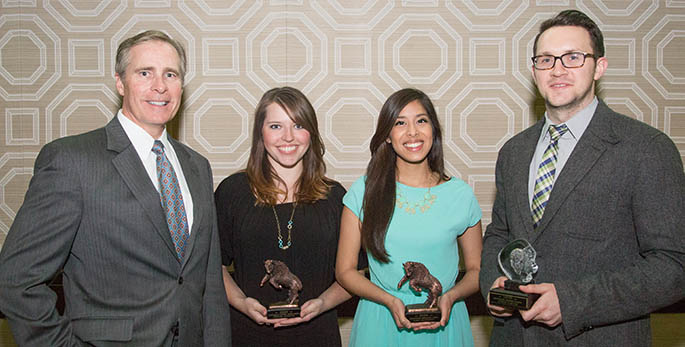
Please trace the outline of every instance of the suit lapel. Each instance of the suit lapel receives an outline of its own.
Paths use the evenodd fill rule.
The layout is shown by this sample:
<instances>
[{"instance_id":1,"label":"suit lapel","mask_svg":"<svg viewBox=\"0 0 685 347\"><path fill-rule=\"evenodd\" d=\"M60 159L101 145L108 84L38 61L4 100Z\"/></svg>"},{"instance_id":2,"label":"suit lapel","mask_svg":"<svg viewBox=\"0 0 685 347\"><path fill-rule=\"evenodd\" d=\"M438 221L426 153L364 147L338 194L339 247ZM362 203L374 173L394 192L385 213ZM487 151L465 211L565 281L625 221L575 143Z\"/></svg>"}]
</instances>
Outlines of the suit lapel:
<instances>
[{"instance_id":1,"label":"suit lapel","mask_svg":"<svg viewBox=\"0 0 685 347\"><path fill-rule=\"evenodd\" d=\"M150 180L148 175L143 166L138 155L116 117L105 127L107 138L107 149L118 153L112 161L114 166L153 224L155 229L168 249L176 257L175 247L172 242L164 213L162 209L159 194Z\"/></svg>"},{"instance_id":2,"label":"suit lapel","mask_svg":"<svg viewBox=\"0 0 685 347\"><path fill-rule=\"evenodd\" d=\"M528 189L528 183L530 170L530 166L541 131L544 124L544 119L543 119L530 128L526 133L520 148L517 149L518 154L516 163L514 163L515 172L511 173L516 181L514 185L515 190L514 195L516 198L518 210L527 234L530 235L534 232L533 227L533 223L530 205Z\"/></svg>"},{"instance_id":3,"label":"suit lapel","mask_svg":"<svg viewBox=\"0 0 685 347\"><path fill-rule=\"evenodd\" d=\"M582 180L601 157L606 150L609 144L614 144L619 141L618 137L614 135L608 115L612 111L600 100L594 115L584 134L578 142L560 174L556 180L548 203L546 207L538 229L535 233L531 242L538 238L545 230L547 226L561 207L568 196Z\"/></svg>"},{"instance_id":4,"label":"suit lapel","mask_svg":"<svg viewBox=\"0 0 685 347\"><path fill-rule=\"evenodd\" d=\"M197 238L204 214L200 204L204 201L208 201L209 197L203 196L203 191L202 182L200 178L200 173L196 163L192 158L190 154L182 145L172 138L168 137L169 141L173 146L183 172L193 203L193 224L187 244L184 260L182 267L183 267L191 255L195 242Z\"/></svg>"}]
</instances>

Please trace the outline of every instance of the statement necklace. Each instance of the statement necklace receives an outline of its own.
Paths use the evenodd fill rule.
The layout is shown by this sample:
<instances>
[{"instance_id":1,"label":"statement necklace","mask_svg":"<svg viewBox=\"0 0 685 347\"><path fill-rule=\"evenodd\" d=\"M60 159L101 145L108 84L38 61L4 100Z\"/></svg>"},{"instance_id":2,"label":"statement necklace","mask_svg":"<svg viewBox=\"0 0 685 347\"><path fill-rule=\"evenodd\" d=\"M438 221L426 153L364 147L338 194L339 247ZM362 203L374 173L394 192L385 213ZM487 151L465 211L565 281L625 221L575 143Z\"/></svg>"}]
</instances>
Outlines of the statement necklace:
<instances>
[{"instance_id":1,"label":"statement necklace","mask_svg":"<svg viewBox=\"0 0 685 347\"><path fill-rule=\"evenodd\" d=\"M422 200L413 202L408 200L408 198L403 195L401 189L397 186L396 201L396 206L401 209L410 214L415 214L417 209L422 213L426 212L432 205L436 200L437 196L431 193L431 187L429 187L427 192L424 195Z\"/></svg>"},{"instance_id":2,"label":"statement necklace","mask_svg":"<svg viewBox=\"0 0 685 347\"><path fill-rule=\"evenodd\" d=\"M287 244L284 246L281 230L280 222L274 206L272 204L272 209L277 223L278 239L278 247L283 250L287 250L292 244L291 237L291 233L293 226L293 220L294 214L297 204L295 201L290 217L290 218L287 224L288 234Z\"/></svg>"}]
</instances>

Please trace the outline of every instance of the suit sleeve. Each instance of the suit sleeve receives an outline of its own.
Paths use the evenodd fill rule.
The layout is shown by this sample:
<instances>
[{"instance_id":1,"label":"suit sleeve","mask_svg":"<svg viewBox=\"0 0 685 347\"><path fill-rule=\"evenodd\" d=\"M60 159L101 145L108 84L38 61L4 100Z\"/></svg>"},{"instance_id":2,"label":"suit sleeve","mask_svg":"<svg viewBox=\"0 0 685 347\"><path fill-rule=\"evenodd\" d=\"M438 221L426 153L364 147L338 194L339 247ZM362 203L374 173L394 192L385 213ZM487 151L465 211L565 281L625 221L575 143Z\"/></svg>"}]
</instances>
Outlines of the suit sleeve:
<instances>
[{"instance_id":1,"label":"suit sleeve","mask_svg":"<svg viewBox=\"0 0 685 347\"><path fill-rule=\"evenodd\" d=\"M82 211L82 201L78 167L71 158L74 154L66 150L57 141L43 147L35 162L34 175L31 181L22 206L18 212L6 239L0 255L0 309L7 317L15 340L19 346L71 346L80 344L73 336L70 322L56 311L57 296L48 286L49 281L58 273L67 260L80 223Z\"/></svg>"},{"instance_id":2,"label":"suit sleeve","mask_svg":"<svg viewBox=\"0 0 685 347\"><path fill-rule=\"evenodd\" d=\"M214 201L211 201L212 210L211 217L211 239L208 259L206 279L206 287L203 300L204 346L231 346L230 311L222 276L221 257L216 212ZM214 199L212 182L213 181L211 169L207 161L207 171L209 175L207 179L210 199Z\"/></svg>"},{"instance_id":3,"label":"suit sleeve","mask_svg":"<svg viewBox=\"0 0 685 347\"><path fill-rule=\"evenodd\" d=\"M685 177L679 152L671 140L661 133L650 138L635 155L636 163L631 205L633 229L624 232L634 232L639 248L639 255L632 264L628 264L619 271L590 274L575 281L555 282L560 302L565 333L568 339L594 326L599 326L636 318L673 303L685 297L685 244L683 240L685 236Z\"/></svg>"},{"instance_id":4,"label":"suit sleeve","mask_svg":"<svg viewBox=\"0 0 685 347\"><path fill-rule=\"evenodd\" d=\"M514 208L506 205L507 183L505 182L507 169L506 164L508 156L505 147L500 153L497 160L496 169L496 194L492 210L491 223L487 226L483 241L483 248L481 258L481 268L479 276L479 281L481 293L486 300L489 291L496 278L501 276L497 259L498 253L509 241L509 225L506 214L507 208Z\"/></svg>"}]
</instances>

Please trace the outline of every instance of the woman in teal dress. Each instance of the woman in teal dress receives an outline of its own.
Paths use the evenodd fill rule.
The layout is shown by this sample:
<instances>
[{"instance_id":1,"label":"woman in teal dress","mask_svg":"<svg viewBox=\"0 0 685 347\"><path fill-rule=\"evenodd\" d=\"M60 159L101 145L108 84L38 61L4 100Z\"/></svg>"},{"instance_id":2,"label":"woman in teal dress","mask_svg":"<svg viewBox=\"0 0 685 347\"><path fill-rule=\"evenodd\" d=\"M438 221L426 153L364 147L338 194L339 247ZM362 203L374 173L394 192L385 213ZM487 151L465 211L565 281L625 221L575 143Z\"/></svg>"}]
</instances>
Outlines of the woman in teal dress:
<instances>
[{"instance_id":1,"label":"woman in teal dress","mask_svg":"<svg viewBox=\"0 0 685 347\"><path fill-rule=\"evenodd\" d=\"M472 346L473 342L467 310L463 300L478 290L478 278L482 245L481 211L471 188L463 180L445 175L440 124L431 101L423 92L413 89L403 89L390 96L381 109L375 133L371 141L371 158L365 176L356 181L345 196L336 266L336 279L346 290L361 297L355 316L349 346ZM425 290L417 294L406 284L398 289L398 283L405 274L402 264L408 260L423 263L440 282L444 291L437 301L442 315L439 322L412 323L405 316L405 305L423 303L427 296ZM362 246L366 250L369 264L370 280L357 271L357 254ZM466 275L456 283L459 268L459 247L463 252Z\"/></svg>"}]
</instances>

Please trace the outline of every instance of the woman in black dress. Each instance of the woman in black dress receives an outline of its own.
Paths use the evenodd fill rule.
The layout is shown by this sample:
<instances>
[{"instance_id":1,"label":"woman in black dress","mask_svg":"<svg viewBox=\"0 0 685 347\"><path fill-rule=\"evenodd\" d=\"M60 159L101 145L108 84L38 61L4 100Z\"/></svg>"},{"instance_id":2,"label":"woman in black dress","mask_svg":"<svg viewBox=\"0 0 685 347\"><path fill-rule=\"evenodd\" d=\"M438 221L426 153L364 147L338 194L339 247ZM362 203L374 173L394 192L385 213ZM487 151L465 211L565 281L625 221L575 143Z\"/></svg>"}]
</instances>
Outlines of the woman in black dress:
<instances>
[{"instance_id":1,"label":"woman in black dress","mask_svg":"<svg viewBox=\"0 0 685 347\"><path fill-rule=\"evenodd\" d=\"M351 297L335 280L334 269L344 188L337 182L325 177L324 146L319 135L315 111L304 95L296 89L289 87L271 89L265 93L256 109L251 150L246 169L230 176L222 181L215 193L224 269L224 281L231 309L232 339L235 346L281 346L285 345L308 346L337 346L341 344L335 307ZM288 290L278 291L268 284L260 288L260 282L265 274L264 262L268 259L282 260L301 281L303 286L299 296L301 307L300 317L285 319L268 319L266 305L286 299ZM226 268L232 264L234 269L233 274L229 274Z\"/></svg>"}]
</instances>

